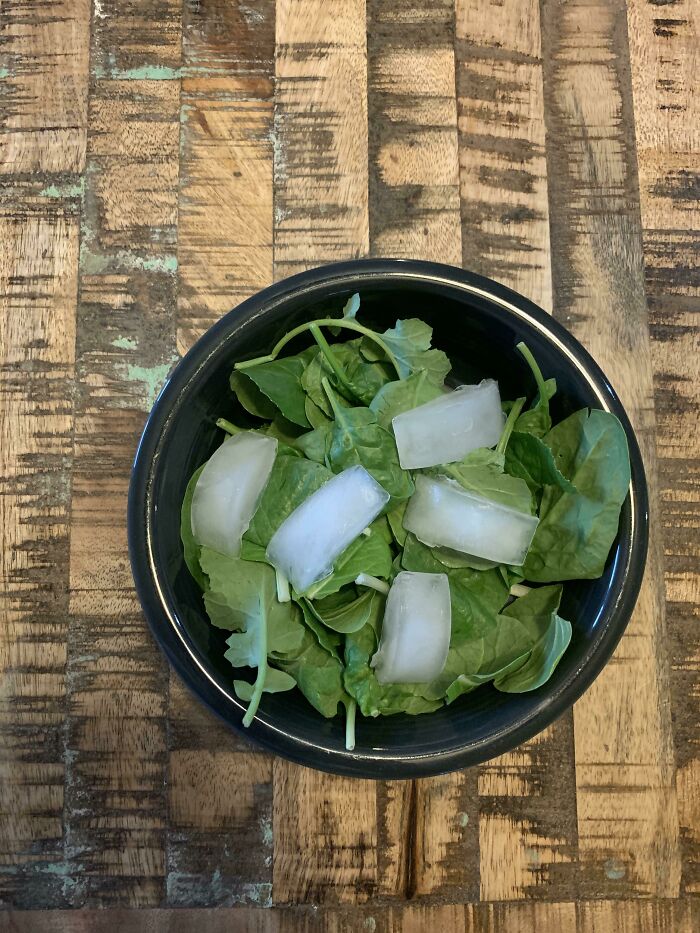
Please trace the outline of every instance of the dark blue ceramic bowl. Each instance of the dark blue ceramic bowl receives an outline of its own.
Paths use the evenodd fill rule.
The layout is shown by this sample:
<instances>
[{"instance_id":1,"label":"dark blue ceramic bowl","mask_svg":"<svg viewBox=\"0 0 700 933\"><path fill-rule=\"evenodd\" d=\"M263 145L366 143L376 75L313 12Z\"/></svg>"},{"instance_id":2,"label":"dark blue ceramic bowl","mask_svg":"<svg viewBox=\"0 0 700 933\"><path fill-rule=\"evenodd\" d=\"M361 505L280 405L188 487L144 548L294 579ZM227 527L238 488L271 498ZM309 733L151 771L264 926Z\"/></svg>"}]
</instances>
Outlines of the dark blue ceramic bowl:
<instances>
[{"instance_id":1,"label":"dark blue ceramic bowl","mask_svg":"<svg viewBox=\"0 0 700 933\"><path fill-rule=\"evenodd\" d=\"M339 773L374 778L406 778L436 774L482 762L513 748L549 725L579 698L609 659L632 613L643 574L648 538L647 493L640 451L626 414L608 380L582 346L551 317L523 297L487 279L451 267L416 261L367 260L330 265L287 279L249 299L213 326L175 369L156 402L147 423L135 459L128 503L129 549L137 590L156 640L191 691L236 730L270 750L305 765ZM547 377L555 376L559 390L552 405L555 421L584 406L612 411L627 431L632 471L630 491L622 510L619 534L601 579L565 584L561 614L573 622L573 641L551 679L541 689L522 695L501 694L488 685L429 715L358 719L356 750L345 751L343 719L323 720L298 691L265 696L251 728L242 730L244 707L232 691L232 670L224 658L224 634L208 625L200 592L184 566L179 537L180 506L188 479L222 441L214 422L219 416L241 421L244 414L229 389L229 375L234 362L269 352L274 343L292 326L337 310L354 291L361 292L363 321L384 329L400 317L420 317L434 327L434 344L449 353L457 380L471 383L489 375L499 381L503 398L516 397L532 379L514 345L525 339Z\"/></svg>"}]
</instances>

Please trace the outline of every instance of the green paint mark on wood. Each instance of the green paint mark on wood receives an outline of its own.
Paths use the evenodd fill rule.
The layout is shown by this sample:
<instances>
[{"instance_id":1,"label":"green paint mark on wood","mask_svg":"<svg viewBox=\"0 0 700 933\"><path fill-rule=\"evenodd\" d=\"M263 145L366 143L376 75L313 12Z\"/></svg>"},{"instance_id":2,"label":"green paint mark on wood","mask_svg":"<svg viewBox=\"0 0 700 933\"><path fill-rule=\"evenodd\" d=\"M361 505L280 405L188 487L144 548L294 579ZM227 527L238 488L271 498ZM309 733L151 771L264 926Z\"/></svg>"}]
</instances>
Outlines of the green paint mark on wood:
<instances>
[{"instance_id":1,"label":"green paint mark on wood","mask_svg":"<svg viewBox=\"0 0 700 933\"><path fill-rule=\"evenodd\" d=\"M40 196L52 198L61 198L82 197L85 189L82 178L78 183L74 184L58 185L50 185L42 189L39 193Z\"/></svg>"},{"instance_id":2,"label":"green paint mark on wood","mask_svg":"<svg viewBox=\"0 0 700 933\"><path fill-rule=\"evenodd\" d=\"M147 410L150 410L164 383L170 371L174 361L162 363L150 367L128 364L126 368L126 379L130 382L140 382L144 385L143 400Z\"/></svg>"},{"instance_id":3,"label":"green paint mark on wood","mask_svg":"<svg viewBox=\"0 0 700 933\"><path fill-rule=\"evenodd\" d=\"M8 68L6 67L0 67L0 79L5 79L9 77L10 73Z\"/></svg>"},{"instance_id":4,"label":"green paint mark on wood","mask_svg":"<svg viewBox=\"0 0 700 933\"><path fill-rule=\"evenodd\" d=\"M114 272L119 270L157 272L172 274L177 273L178 263L176 255L167 255L155 257L144 257L127 250L118 250L107 255L101 255L92 251L90 244L93 238L90 232L83 226L83 235L80 252L80 264L82 272L89 275L96 275L107 272Z\"/></svg>"},{"instance_id":5,"label":"green paint mark on wood","mask_svg":"<svg viewBox=\"0 0 700 933\"><path fill-rule=\"evenodd\" d=\"M137 341L131 338L127 337L120 337L111 341L112 345L118 348L128 350L134 350L137 346Z\"/></svg>"}]
</instances>

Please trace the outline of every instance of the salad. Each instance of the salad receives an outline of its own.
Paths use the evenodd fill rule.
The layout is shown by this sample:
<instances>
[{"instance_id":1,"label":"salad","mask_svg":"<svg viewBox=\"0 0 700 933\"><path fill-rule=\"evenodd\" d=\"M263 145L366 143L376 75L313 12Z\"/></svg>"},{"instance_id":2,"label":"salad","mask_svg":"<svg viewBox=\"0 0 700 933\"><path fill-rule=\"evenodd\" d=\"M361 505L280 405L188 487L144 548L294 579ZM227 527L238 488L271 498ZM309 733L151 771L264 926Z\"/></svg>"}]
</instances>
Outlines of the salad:
<instances>
[{"instance_id":1,"label":"salad","mask_svg":"<svg viewBox=\"0 0 700 933\"><path fill-rule=\"evenodd\" d=\"M451 389L445 384L452 365L444 352L431 346L432 329L419 319L401 320L381 334L357 321L361 298L354 294L339 314L298 326L285 335L268 355L235 364L230 383L251 427L219 419L223 443L190 479L181 508L181 533L185 564L200 587L211 625L228 632L226 658L236 670L251 668L251 677L232 681L238 697L248 704L243 724L252 722L263 694L298 689L324 718L345 714L347 749L354 749L356 716L429 713L486 683L509 694L535 690L548 680L570 642L572 623L559 615L564 581L600 577L615 538L631 475L625 432L612 413L584 408L553 424L549 408L557 383L544 377L526 344L517 345L533 376L516 400L503 400L494 379ZM282 355L289 342L308 331L315 344L294 355Z\"/></svg>"}]
</instances>

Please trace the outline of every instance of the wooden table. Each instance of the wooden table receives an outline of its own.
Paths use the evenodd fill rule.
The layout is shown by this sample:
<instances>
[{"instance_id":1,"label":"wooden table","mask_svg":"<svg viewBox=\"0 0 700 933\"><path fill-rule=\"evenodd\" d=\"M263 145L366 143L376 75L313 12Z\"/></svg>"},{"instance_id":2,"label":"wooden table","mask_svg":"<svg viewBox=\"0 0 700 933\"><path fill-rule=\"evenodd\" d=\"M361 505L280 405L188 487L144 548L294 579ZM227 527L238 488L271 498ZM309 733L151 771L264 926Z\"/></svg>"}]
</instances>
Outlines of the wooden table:
<instances>
[{"instance_id":1,"label":"wooden table","mask_svg":"<svg viewBox=\"0 0 700 933\"><path fill-rule=\"evenodd\" d=\"M696 0L258 0L0 0L0 382L1 466L0 899L0 931L389 931L688 932L700 928L700 638L698 634L698 270L700 128ZM124 530L129 465L147 412L172 363L224 312L272 280L321 263L367 255L431 258L486 273L533 298L576 333L614 380L640 436L652 491L652 536L647 575L637 610L613 660L577 706L538 738L486 765L434 780L374 783L324 776L261 753L223 728L171 675L147 630L131 584Z\"/></svg>"}]
</instances>

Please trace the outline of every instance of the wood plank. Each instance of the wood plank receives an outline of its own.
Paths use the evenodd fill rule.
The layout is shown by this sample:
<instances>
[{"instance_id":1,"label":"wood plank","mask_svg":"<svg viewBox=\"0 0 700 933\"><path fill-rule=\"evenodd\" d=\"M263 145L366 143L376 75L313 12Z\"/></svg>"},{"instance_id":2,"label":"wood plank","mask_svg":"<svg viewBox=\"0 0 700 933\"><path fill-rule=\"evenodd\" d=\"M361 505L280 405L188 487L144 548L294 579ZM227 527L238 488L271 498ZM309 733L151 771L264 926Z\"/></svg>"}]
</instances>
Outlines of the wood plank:
<instances>
[{"instance_id":1,"label":"wood plank","mask_svg":"<svg viewBox=\"0 0 700 933\"><path fill-rule=\"evenodd\" d=\"M179 352L183 354L202 333L227 310L272 281L272 148L274 53L274 3L270 0L256 5L256 10L222 0L212 4L185 7L180 183L178 243L179 289L177 322Z\"/></svg>"},{"instance_id":2,"label":"wood plank","mask_svg":"<svg viewBox=\"0 0 700 933\"><path fill-rule=\"evenodd\" d=\"M461 242L454 51L454 14L452 0L435 0L428 4L390 0L368 0L368 70L370 251L375 256L413 257L460 264ZM455 900L476 896L478 869L474 772L464 772L410 783L390 782L380 785L380 892L410 899L440 894Z\"/></svg>"},{"instance_id":3,"label":"wood plank","mask_svg":"<svg viewBox=\"0 0 700 933\"><path fill-rule=\"evenodd\" d=\"M150 905L162 902L165 885L165 850L168 670L148 631L133 589L127 554L124 505L134 450L146 413L175 358L173 310L176 298L176 230L180 80L168 70L180 57L179 7L157 4L158 22L152 5L137 2L126 7L103 3L94 10L90 122L80 261L80 300L77 337L77 392L71 552L69 657L66 672L68 691L66 790L64 825L70 868L76 879L72 894L73 903L99 906Z\"/></svg>"},{"instance_id":4,"label":"wood plank","mask_svg":"<svg viewBox=\"0 0 700 933\"><path fill-rule=\"evenodd\" d=\"M36 0L29 7L24 0L5 0L0 9L0 29L3 38L0 48L0 75L3 81L0 97L0 175L79 174L84 166L87 112L87 82L89 43L90 0Z\"/></svg>"},{"instance_id":5,"label":"wood plank","mask_svg":"<svg viewBox=\"0 0 700 933\"><path fill-rule=\"evenodd\" d=\"M73 409L70 389L74 375L75 319L79 220L59 207L42 217L23 214L21 204L0 209L0 431L0 526L3 535L0 556L0 663L2 674L0 713L0 900L20 906L65 906L62 825L64 763L63 720L65 712L64 666L65 662Z\"/></svg>"},{"instance_id":6,"label":"wood plank","mask_svg":"<svg viewBox=\"0 0 700 933\"><path fill-rule=\"evenodd\" d=\"M276 21L274 274L276 279L326 261L348 259L368 253L366 63L365 0L306 0L306 3L278 3ZM377 804L375 783L325 775L274 759L274 813L273 898L276 903L343 903L368 900L377 884Z\"/></svg>"},{"instance_id":7,"label":"wood plank","mask_svg":"<svg viewBox=\"0 0 700 933\"><path fill-rule=\"evenodd\" d=\"M577 905L579 933L692 933L697 927L698 914L690 903L676 900L654 901L636 899L624 901L589 901Z\"/></svg>"},{"instance_id":8,"label":"wood plank","mask_svg":"<svg viewBox=\"0 0 700 933\"><path fill-rule=\"evenodd\" d=\"M633 0L628 5L632 83L635 108L645 279L649 306L659 464L659 490L665 566L665 589L672 670L671 679L682 861L682 891L700 894L700 731L696 709L700 691L700 638L698 634L698 607L700 588L698 533L700 526L700 478L697 467L700 451L696 427L700 413L697 389L699 377L698 315L700 311L700 277L697 270L700 223L697 187L700 176L700 105L695 80L700 63L699 16L697 4L678 2L663 9Z\"/></svg>"},{"instance_id":9,"label":"wood plank","mask_svg":"<svg viewBox=\"0 0 700 933\"><path fill-rule=\"evenodd\" d=\"M634 158L633 117L626 44L625 3L576 2L563 6L546 0L543 5L543 50L555 314L580 338L611 377L634 424L646 462L652 506L652 534L646 576L637 608L614 658L574 709L578 828L582 894L677 896L679 884L678 827L670 722L668 669L664 659L665 641L661 559L656 511L655 431L647 311L643 289L641 243Z\"/></svg>"},{"instance_id":10,"label":"wood plank","mask_svg":"<svg viewBox=\"0 0 700 933\"><path fill-rule=\"evenodd\" d=\"M320 263L366 255L368 251L367 187L368 183L367 154L366 31L365 0L299 0L277 4L276 26L275 157L275 231L274 235L275 275L277 279Z\"/></svg>"},{"instance_id":11,"label":"wood plank","mask_svg":"<svg viewBox=\"0 0 700 933\"><path fill-rule=\"evenodd\" d=\"M402 0L367 0L368 66L370 242L372 256L432 259L459 265L461 260L460 209L456 122L453 0L433 0L428 4Z\"/></svg>"},{"instance_id":12,"label":"wood plank","mask_svg":"<svg viewBox=\"0 0 700 933\"><path fill-rule=\"evenodd\" d=\"M458 0L456 7L456 54L462 218L463 258L464 266L495 278L535 300L547 310L551 309L551 268L539 3L535 1L495 3L490 0ZM542 734L481 767L478 771L480 872L481 900L515 900L527 897L571 897L575 891L576 824L572 716L568 713Z\"/></svg>"},{"instance_id":13,"label":"wood plank","mask_svg":"<svg viewBox=\"0 0 700 933\"><path fill-rule=\"evenodd\" d=\"M80 218L76 182L84 163L89 40L88 3L4 3L0 9L0 380L0 668L0 900L6 906L69 907L71 879L65 874L63 814L65 684L64 679L67 634L75 331Z\"/></svg>"},{"instance_id":14,"label":"wood plank","mask_svg":"<svg viewBox=\"0 0 700 933\"><path fill-rule=\"evenodd\" d=\"M272 87L274 44L274 5L270 2L251 7L223 0L184 7L177 249L179 285L176 318L178 352L185 353L197 337L236 303L272 281ZM169 700L169 770L166 897L168 905L188 907L227 906L238 903L269 904L272 879L272 757L253 751L247 741L231 732L172 675Z\"/></svg>"},{"instance_id":15,"label":"wood plank","mask_svg":"<svg viewBox=\"0 0 700 933\"><path fill-rule=\"evenodd\" d=\"M476 904L467 908L467 917L471 924L468 929L477 933L510 933L515 930L519 933L573 933L577 930L576 907L575 903L548 903L530 902L491 904Z\"/></svg>"},{"instance_id":16,"label":"wood plank","mask_svg":"<svg viewBox=\"0 0 700 933\"><path fill-rule=\"evenodd\" d=\"M529 297L545 309L551 310L551 275L549 221L545 152L545 137L539 3L535 0L456 0L456 55L463 238L463 263L466 268L493 277Z\"/></svg>"}]
</instances>

